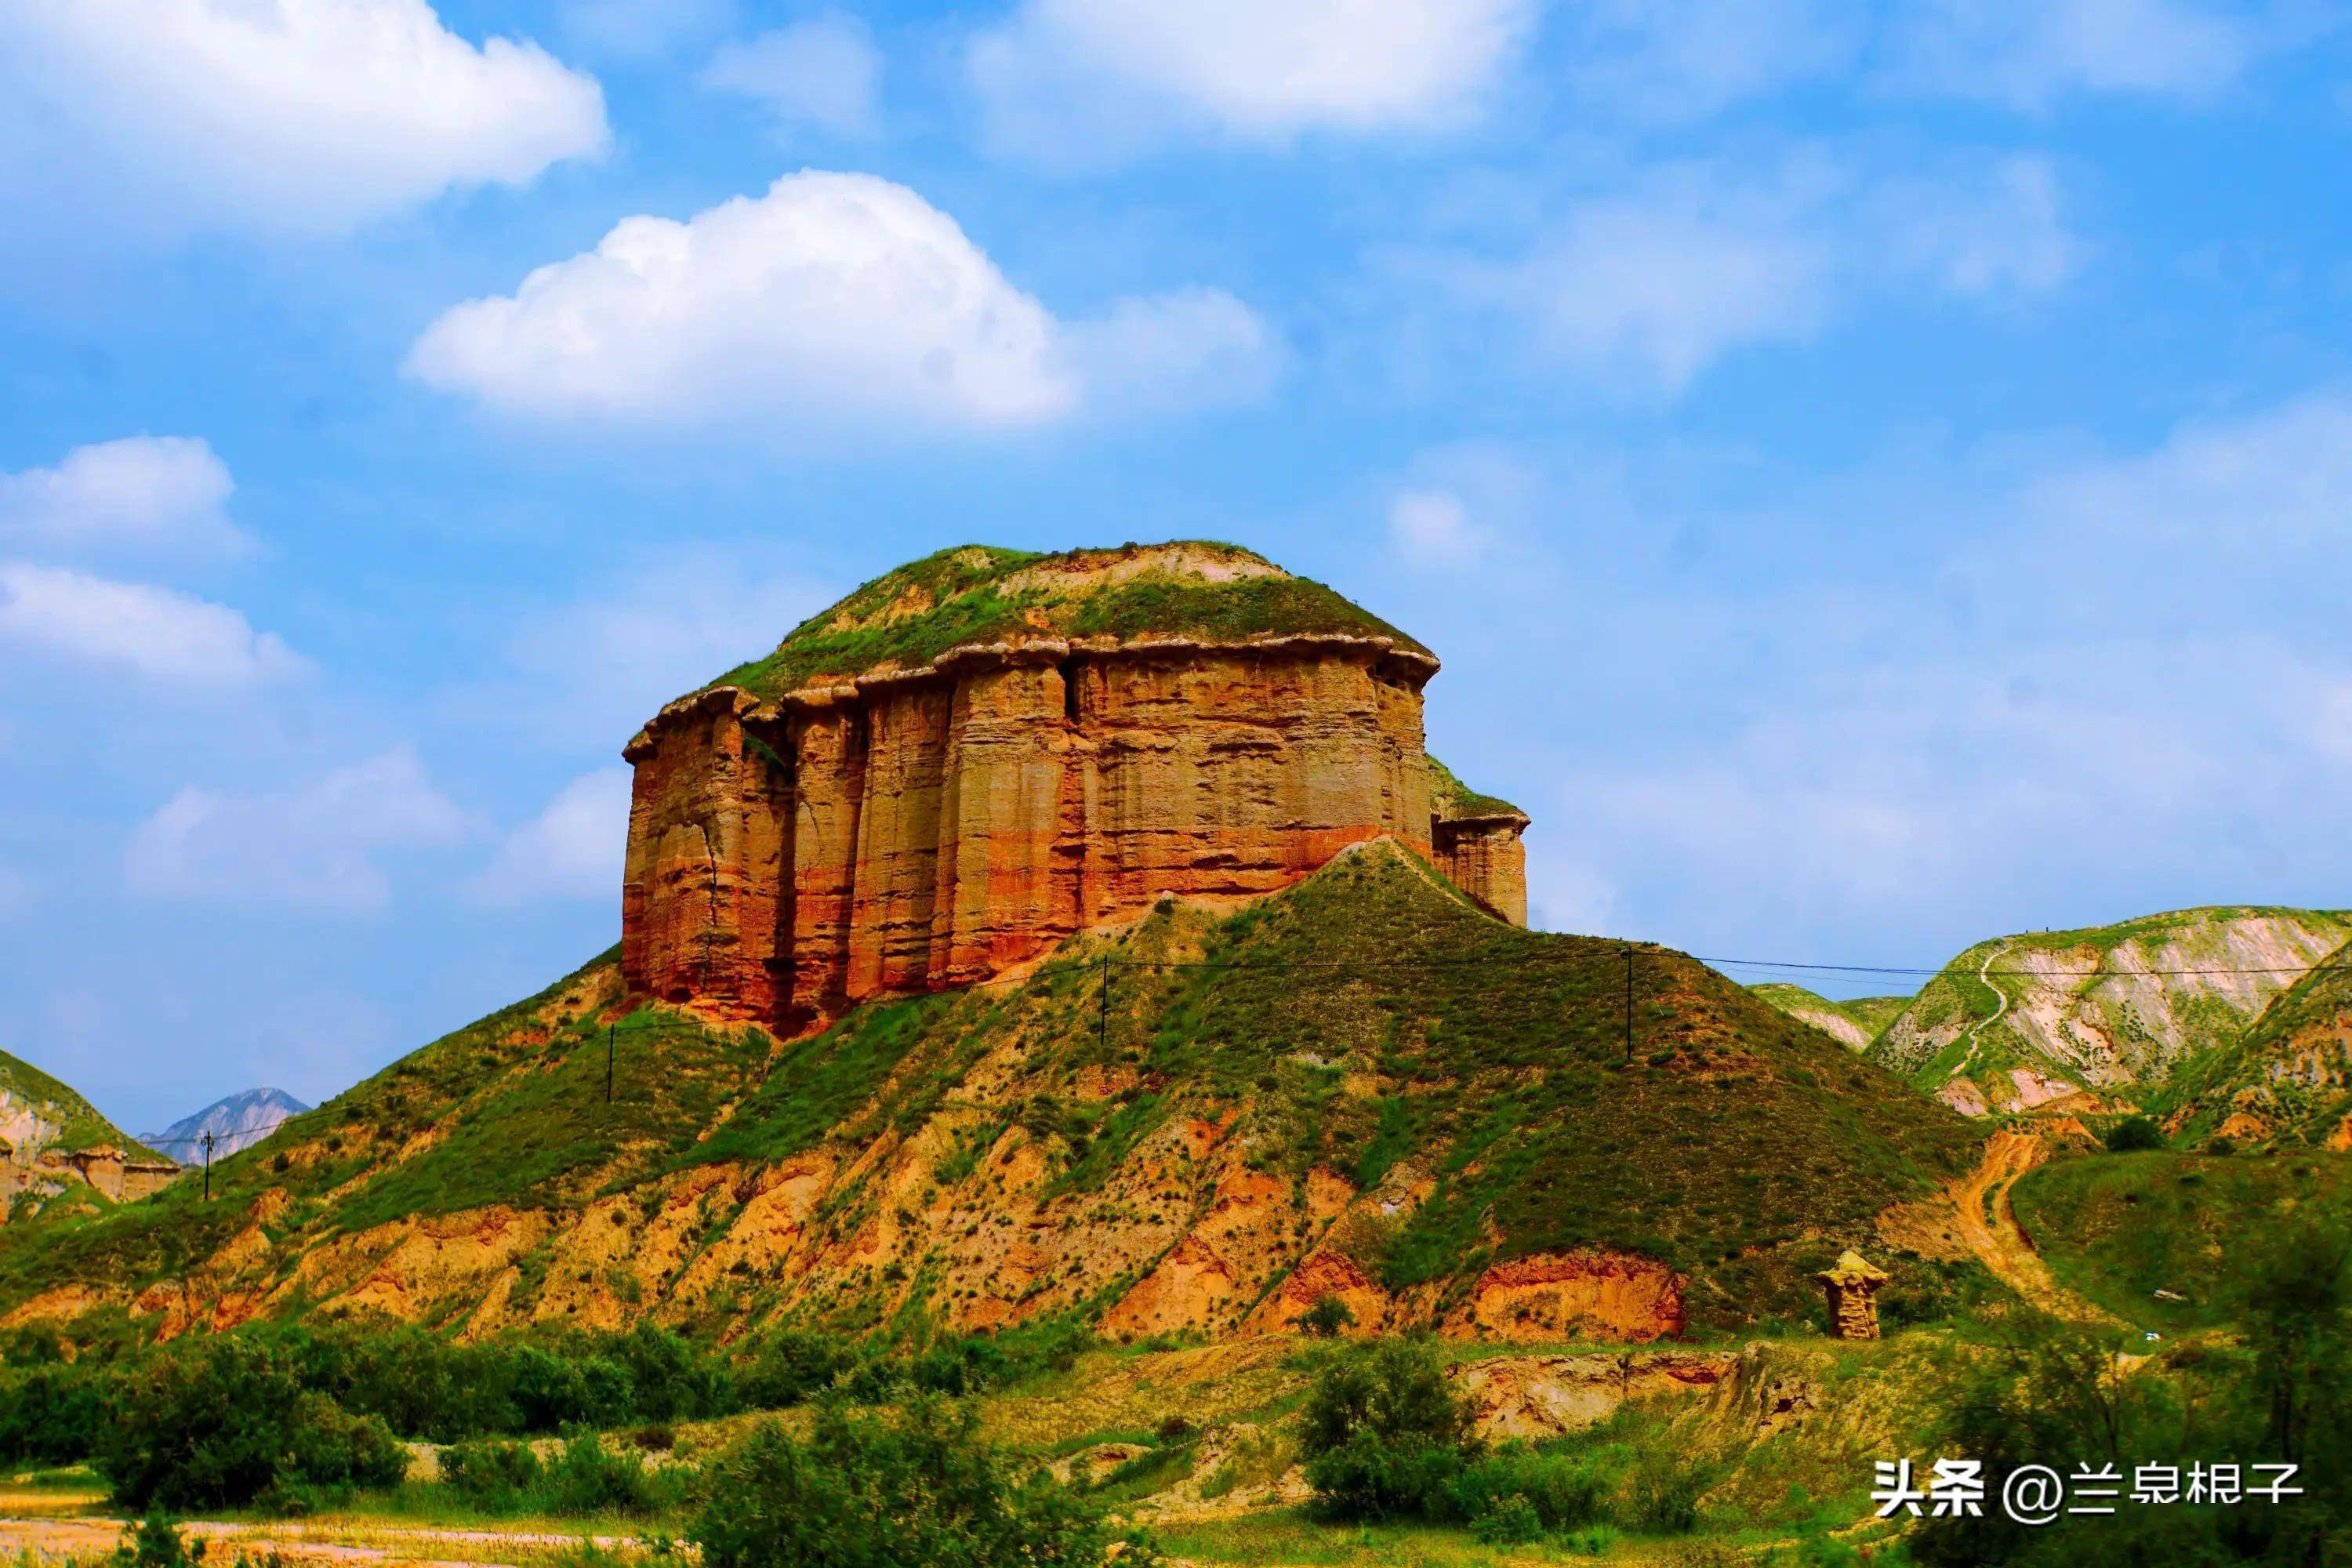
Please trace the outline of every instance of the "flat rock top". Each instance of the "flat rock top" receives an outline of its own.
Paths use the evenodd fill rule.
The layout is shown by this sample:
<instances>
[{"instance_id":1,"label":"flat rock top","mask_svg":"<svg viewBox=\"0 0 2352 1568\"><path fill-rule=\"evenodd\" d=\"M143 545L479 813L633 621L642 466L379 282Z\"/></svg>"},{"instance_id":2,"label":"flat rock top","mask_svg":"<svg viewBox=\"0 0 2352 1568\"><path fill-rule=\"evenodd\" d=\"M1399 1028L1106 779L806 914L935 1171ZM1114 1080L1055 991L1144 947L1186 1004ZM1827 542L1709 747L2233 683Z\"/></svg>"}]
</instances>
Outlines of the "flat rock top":
<instances>
[{"instance_id":1,"label":"flat rock top","mask_svg":"<svg viewBox=\"0 0 2352 1568\"><path fill-rule=\"evenodd\" d=\"M711 685L736 687L766 700L813 684L922 668L951 648L1091 638L1127 644L1162 639L1234 646L1299 636L1344 636L1381 641L1434 662L1422 644L1321 584L1301 578L1241 547L1208 542L1184 541L1045 554L983 545L956 547L908 563L874 580L795 628L772 654L732 669Z\"/></svg>"}]
</instances>

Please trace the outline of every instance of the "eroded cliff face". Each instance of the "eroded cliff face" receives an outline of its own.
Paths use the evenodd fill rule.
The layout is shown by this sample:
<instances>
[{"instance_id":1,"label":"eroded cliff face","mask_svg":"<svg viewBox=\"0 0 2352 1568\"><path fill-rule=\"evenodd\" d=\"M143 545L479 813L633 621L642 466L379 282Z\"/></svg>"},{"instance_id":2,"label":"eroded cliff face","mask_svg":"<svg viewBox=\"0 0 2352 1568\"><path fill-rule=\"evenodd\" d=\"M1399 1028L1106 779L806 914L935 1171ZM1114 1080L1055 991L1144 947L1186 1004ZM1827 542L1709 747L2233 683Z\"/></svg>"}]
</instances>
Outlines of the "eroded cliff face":
<instances>
[{"instance_id":1,"label":"eroded cliff face","mask_svg":"<svg viewBox=\"0 0 2352 1568\"><path fill-rule=\"evenodd\" d=\"M1434 662L1377 639L1319 636L1244 647L1104 638L962 650L929 667L796 692L773 704L723 687L667 707L625 752L636 770L624 896L623 970L633 991L724 1016L798 1028L867 997L970 983L1032 960L1076 931L1132 917L1163 895L1261 895L1292 884L1348 846L1386 835L1435 855L1420 689ZM1523 924L1526 900L1517 854L1517 825L1467 825L1452 857L1475 896Z\"/></svg>"},{"instance_id":2,"label":"eroded cliff face","mask_svg":"<svg viewBox=\"0 0 2352 1568\"><path fill-rule=\"evenodd\" d=\"M1524 848L1520 838L1529 821L1523 814L1512 813L1437 821L1432 825L1436 864L1456 886L1497 915L1517 925L1528 923Z\"/></svg>"}]
</instances>

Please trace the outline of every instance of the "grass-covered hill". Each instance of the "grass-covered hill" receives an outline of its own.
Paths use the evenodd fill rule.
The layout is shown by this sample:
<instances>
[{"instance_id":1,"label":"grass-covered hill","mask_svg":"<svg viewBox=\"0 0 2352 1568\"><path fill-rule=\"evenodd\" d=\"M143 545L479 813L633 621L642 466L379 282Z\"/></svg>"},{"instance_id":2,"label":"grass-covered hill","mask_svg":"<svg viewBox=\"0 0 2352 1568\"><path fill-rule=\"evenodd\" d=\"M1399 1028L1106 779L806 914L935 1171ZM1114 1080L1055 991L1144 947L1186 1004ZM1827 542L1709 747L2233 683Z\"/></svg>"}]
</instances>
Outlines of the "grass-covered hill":
<instances>
[{"instance_id":1,"label":"grass-covered hill","mask_svg":"<svg viewBox=\"0 0 2352 1568\"><path fill-rule=\"evenodd\" d=\"M2178 1075L2166 1098L2172 1130L2186 1140L2224 1135L2236 1142L2272 1141L2280 1145L2352 1149L2352 944L2347 942L2269 1003L2237 1039L2204 1057Z\"/></svg>"},{"instance_id":2,"label":"grass-covered hill","mask_svg":"<svg viewBox=\"0 0 2352 1568\"><path fill-rule=\"evenodd\" d=\"M1802 986L1783 983L1766 983L1750 985L1752 993L1778 1009L1828 1034L1856 1052L1864 1051L1913 1002L1910 996L1893 995L1832 1000Z\"/></svg>"},{"instance_id":3,"label":"grass-covered hill","mask_svg":"<svg viewBox=\"0 0 2352 1568\"><path fill-rule=\"evenodd\" d=\"M81 1095L61 1080L14 1055L0 1050L0 1136L23 1158L47 1149L64 1152L110 1144L152 1158L140 1145L119 1131Z\"/></svg>"},{"instance_id":4,"label":"grass-covered hill","mask_svg":"<svg viewBox=\"0 0 2352 1568\"><path fill-rule=\"evenodd\" d=\"M1205 541L1047 554L982 545L958 546L903 565L874 580L795 628L772 653L731 670L716 681L769 700L804 686L874 671L918 668L959 646L1048 638L1176 637L1227 644L1310 633L1386 638L1400 649L1427 657L1423 646L1321 584L1297 577L1242 547Z\"/></svg>"},{"instance_id":5,"label":"grass-covered hill","mask_svg":"<svg viewBox=\"0 0 2352 1568\"><path fill-rule=\"evenodd\" d=\"M1275 1326L1337 1293L1364 1326L1435 1324L1526 1340L1652 1334L1689 1320L1728 1327L1815 1309L1811 1274L1849 1243L1874 1246L1873 1216L1969 1163L1976 1142L1965 1121L1693 960L1657 949L1527 931L1482 915L1412 855L1383 841L1345 854L1302 884L1235 912L1170 902L1132 926L1075 939L1034 973L957 993L866 1005L820 1035L790 1042L622 1005L610 954L542 993L419 1051L215 1170L211 1205L186 1184L121 1211L36 1225L0 1239L0 1321L129 1308L156 1328L365 1308L479 1332L532 1321L614 1326L641 1316L724 1335L785 1318L854 1331L929 1322L963 1329L1076 1318L1117 1337Z\"/></svg>"},{"instance_id":6,"label":"grass-covered hill","mask_svg":"<svg viewBox=\"0 0 2352 1568\"><path fill-rule=\"evenodd\" d=\"M0 1051L0 1222L28 1219L33 1211L47 1205L94 1211L104 1202L61 1157L89 1148L113 1147L133 1160L158 1161L161 1157L121 1131L81 1095L61 1080L10 1053Z\"/></svg>"},{"instance_id":7,"label":"grass-covered hill","mask_svg":"<svg viewBox=\"0 0 2352 1568\"><path fill-rule=\"evenodd\" d=\"M2234 1042L2266 1006L2352 935L2352 915L2337 911L2259 907L2214 907L2155 915L2113 926L2018 934L1977 943L1945 966L1871 1045L1870 1058L1967 1111L2155 1108L2170 1099L2174 1079Z\"/></svg>"},{"instance_id":8,"label":"grass-covered hill","mask_svg":"<svg viewBox=\"0 0 2352 1568\"><path fill-rule=\"evenodd\" d=\"M2352 1232L2352 1164L2338 1156L2301 1151L2221 1157L2161 1150L2054 1161L2027 1173L2011 1194L2016 1215L2061 1283L2128 1323L2175 1334L2234 1323L2242 1316L2255 1259L2300 1227L2340 1237Z\"/></svg>"}]
</instances>

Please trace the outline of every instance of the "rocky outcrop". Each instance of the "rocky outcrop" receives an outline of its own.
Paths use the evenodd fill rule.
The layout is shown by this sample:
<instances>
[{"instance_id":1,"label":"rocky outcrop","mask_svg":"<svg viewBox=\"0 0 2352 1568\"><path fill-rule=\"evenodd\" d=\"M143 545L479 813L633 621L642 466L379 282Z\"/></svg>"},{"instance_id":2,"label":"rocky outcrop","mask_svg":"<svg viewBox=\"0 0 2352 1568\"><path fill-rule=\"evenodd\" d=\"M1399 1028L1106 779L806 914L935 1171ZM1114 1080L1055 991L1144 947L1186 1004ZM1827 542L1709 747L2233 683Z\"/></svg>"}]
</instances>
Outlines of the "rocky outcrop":
<instances>
[{"instance_id":1,"label":"rocky outcrop","mask_svg":"<svg viewBox=\"0 0 2352 1568\"><path fill-rule=\"evenodd\" d=\"M1522 812L1513 811L1483 816L1433 820L1433 847L1438 866L1463 890L1496 914L1517 924L1527 924L1527 898L1521 835L1530 821Z\"/></svg>"},{"instance_id":2,"label":"rocky outcrop","mask_svg":"<svg viewBox=\"0 0 2352 1568\"><path fill-rule=\"evenodd\" d=\"M624 889L623 969L633 992L724 1016L795 1030L871 996L969 984L1031 960L1077 931L1135 917L1162 896L1254 896L1287 887L1350 845L1391 836L1431 858L1494 912L1524 924L1526 901L1517 810L1454 811L1434 800L1422 732L1422 691L1436 659L1383 632L1247 630L1238 635L1181 634L1150 626L1116 634L1008 636L797 688L769 699L724 684L667 706L625 751L635 772ZM1153 570L1177 589L1215 591L1194 556L1174 546L1099 553L1099 564L1057 569L1061 587L1091 570L1129 594ZM891 599L873 625L904 635ZM847 636L838 611L819 620L829 637ZM1262 562L1248 579L1287 576Z\"/></svg>"}]
</instances>

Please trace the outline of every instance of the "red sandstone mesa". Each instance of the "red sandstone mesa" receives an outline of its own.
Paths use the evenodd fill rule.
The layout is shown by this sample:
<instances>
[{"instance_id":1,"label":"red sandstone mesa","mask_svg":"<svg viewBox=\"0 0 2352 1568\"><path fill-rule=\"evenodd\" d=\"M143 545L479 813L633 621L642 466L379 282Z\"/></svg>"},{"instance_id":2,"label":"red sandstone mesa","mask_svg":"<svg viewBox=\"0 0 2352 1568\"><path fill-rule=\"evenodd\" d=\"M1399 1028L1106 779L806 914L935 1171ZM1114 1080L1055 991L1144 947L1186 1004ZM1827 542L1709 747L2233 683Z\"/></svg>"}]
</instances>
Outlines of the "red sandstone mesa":
<instances>
[{"instance_id":1,"label":"red sandstone mesa","mask_svg":"<svg viewBox=\"0 0 2352 1568\"><path fill-rule=\"evenodd\" d=\"M665 707L625 750L635 771L624 891L623 971L634 993L788 1029L829 1017L864 997L967 984L1038 956L1076 931L1139 915L1161 895L1254 895L1286 888L1351 845L1386 834L1412 846L1496 914L1524 924L1523 814L1433 777L1423 746L1422 691L1436 658L1330 593L1231 547L1182 544L1033 557L971 549L902 568L794 632L772 661L800 677L826 647L880 642L887 657L761 692L761 666ZM932 652L926 636L950 637L983 611L1003 621ZM943 584L896 578L931 567L963 574Z\"/></svg>"}]
</instances>

